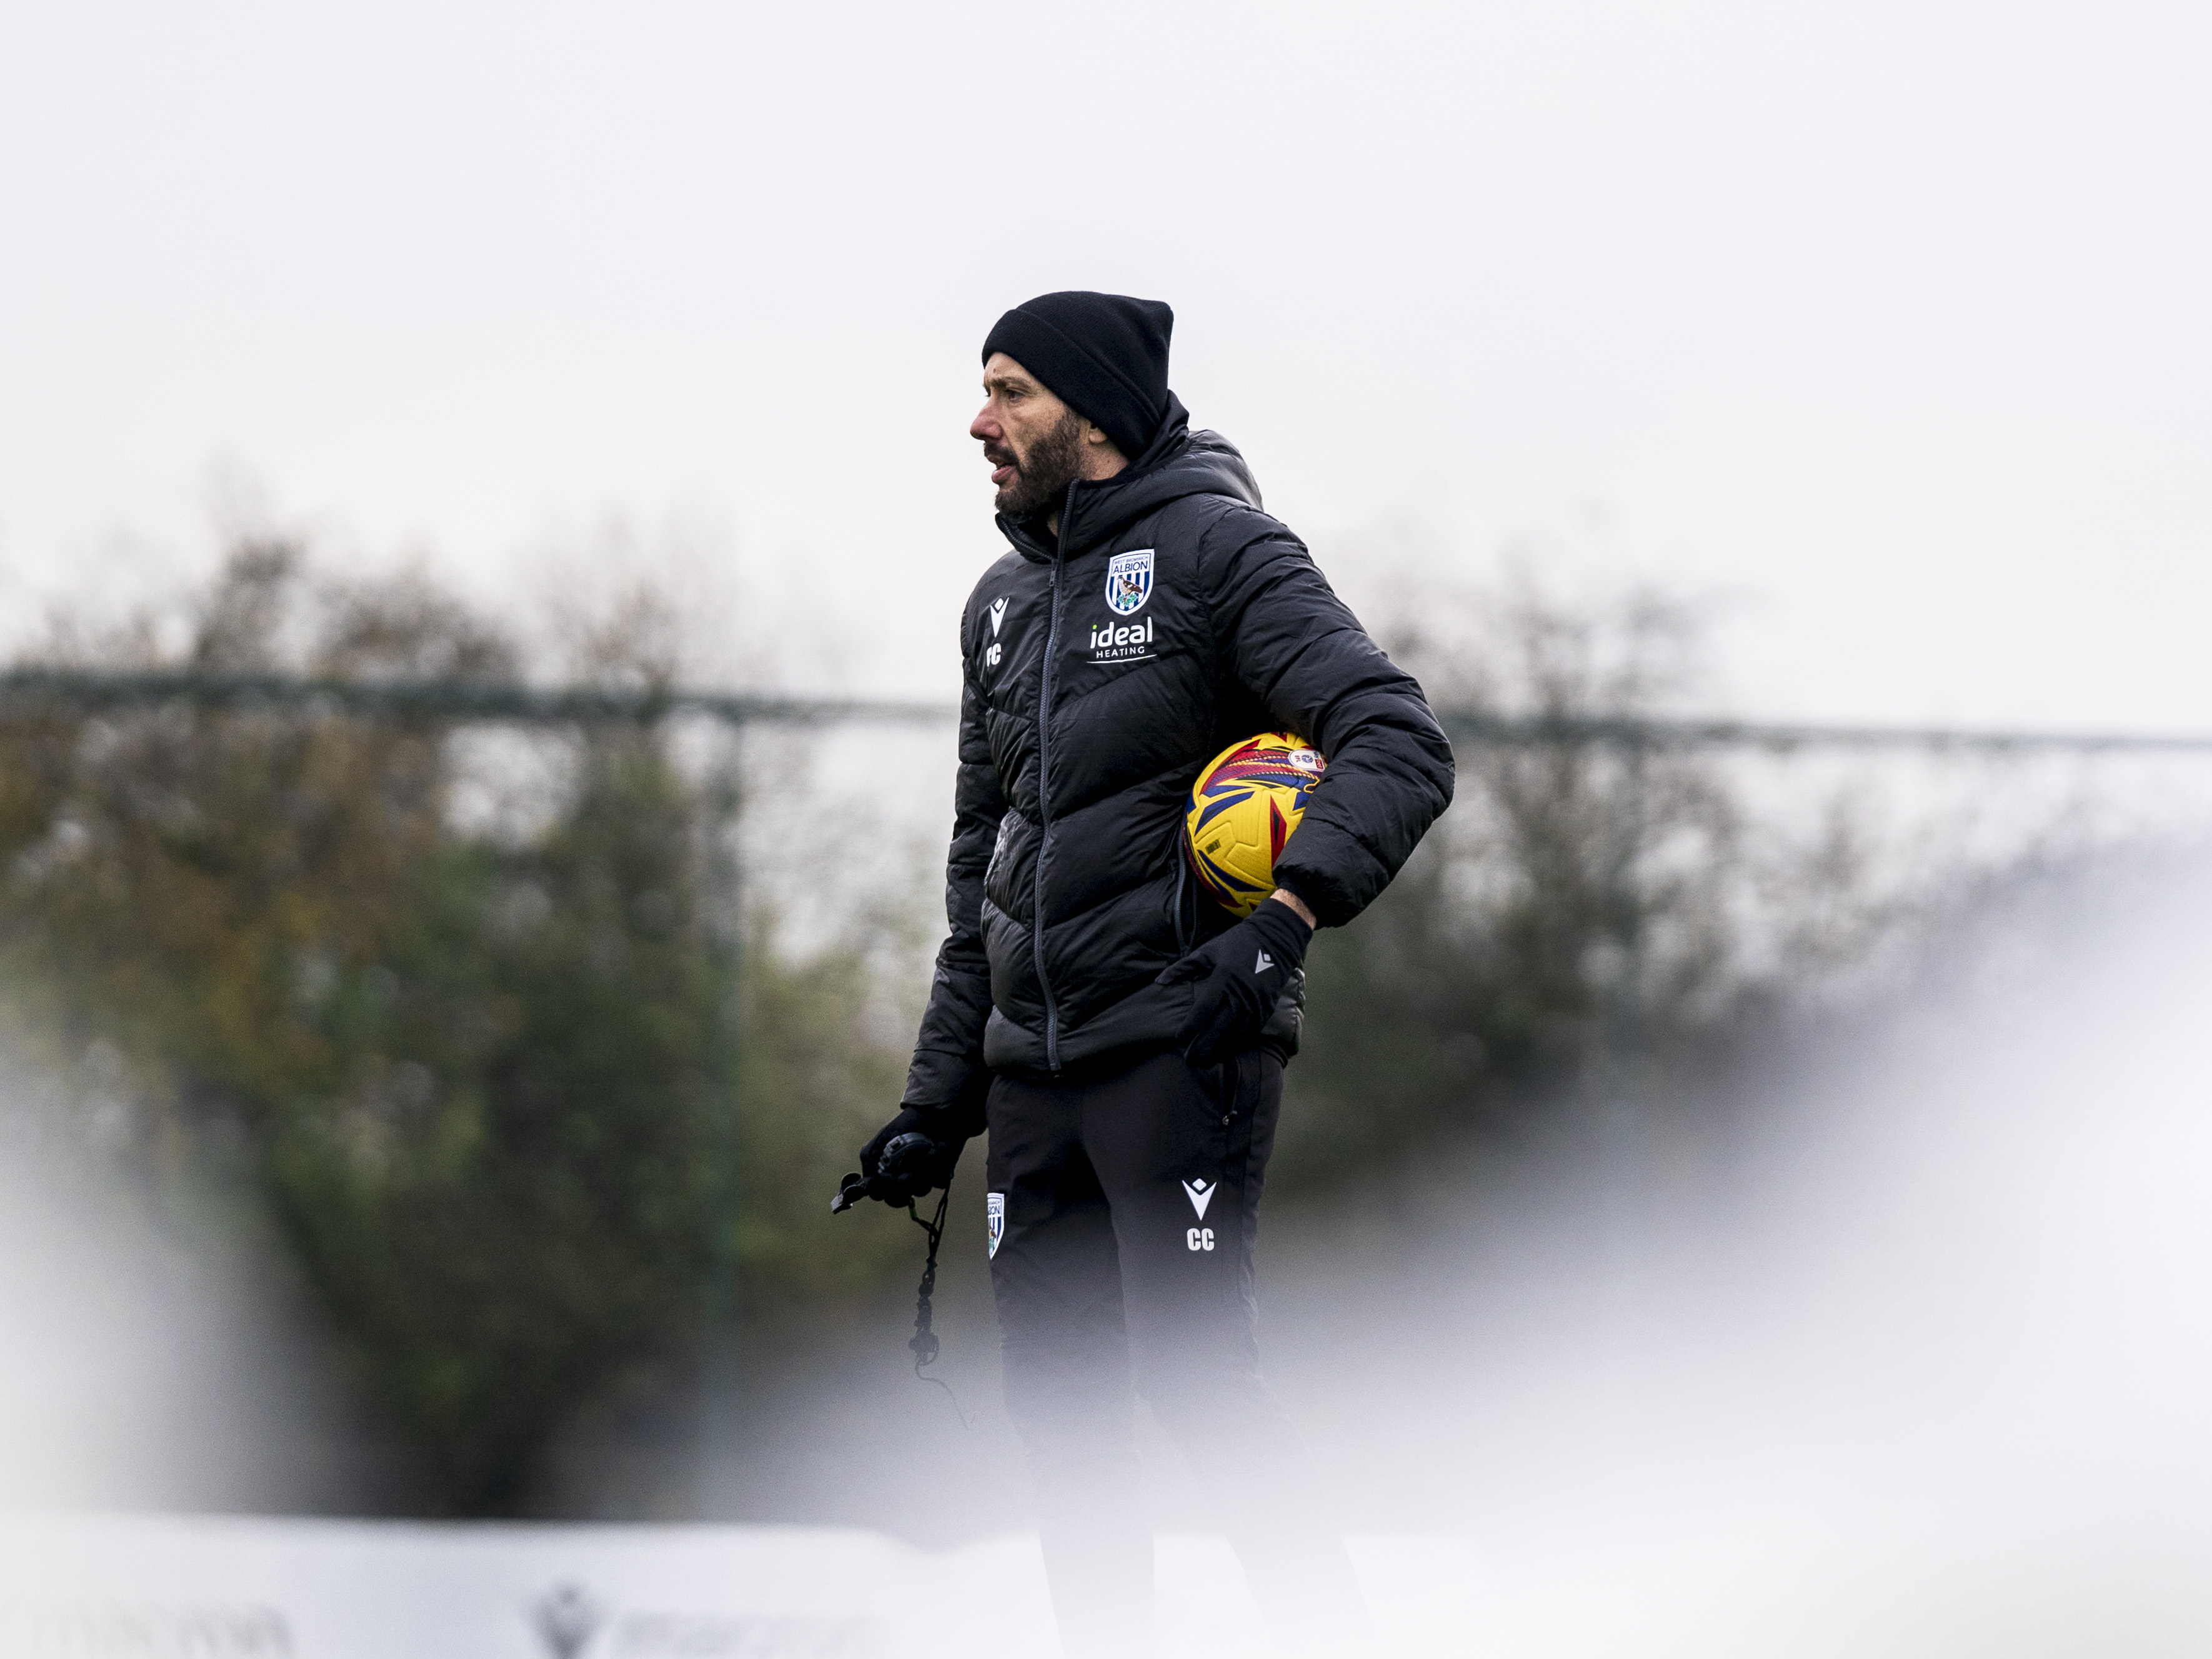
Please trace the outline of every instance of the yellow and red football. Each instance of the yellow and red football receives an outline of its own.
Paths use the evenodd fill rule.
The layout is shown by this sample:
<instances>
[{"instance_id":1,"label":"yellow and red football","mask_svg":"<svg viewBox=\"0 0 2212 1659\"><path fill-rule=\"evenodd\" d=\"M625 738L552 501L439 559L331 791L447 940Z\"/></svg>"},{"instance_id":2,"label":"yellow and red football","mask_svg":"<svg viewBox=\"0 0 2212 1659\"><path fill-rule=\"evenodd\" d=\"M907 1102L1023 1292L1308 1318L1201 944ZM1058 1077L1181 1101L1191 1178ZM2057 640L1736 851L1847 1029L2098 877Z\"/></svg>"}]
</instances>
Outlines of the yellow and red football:
<instances>
[{"instance_id":1,"label":"yellow and red football","mask_svg":"<svg viewBox=\"0 0 2212 1659\"><path fill-rule=\"evenodd\" d=\"M1307 795L1327 766L1321 754L1299 736L1267 732L1237 742L1224 750L1201 770L1193 787L1186 817L1185 851L1203 889L1218 902L1242 919L1274 891L1273 863L1303 816Z\"/></svg>"}]
</instances>

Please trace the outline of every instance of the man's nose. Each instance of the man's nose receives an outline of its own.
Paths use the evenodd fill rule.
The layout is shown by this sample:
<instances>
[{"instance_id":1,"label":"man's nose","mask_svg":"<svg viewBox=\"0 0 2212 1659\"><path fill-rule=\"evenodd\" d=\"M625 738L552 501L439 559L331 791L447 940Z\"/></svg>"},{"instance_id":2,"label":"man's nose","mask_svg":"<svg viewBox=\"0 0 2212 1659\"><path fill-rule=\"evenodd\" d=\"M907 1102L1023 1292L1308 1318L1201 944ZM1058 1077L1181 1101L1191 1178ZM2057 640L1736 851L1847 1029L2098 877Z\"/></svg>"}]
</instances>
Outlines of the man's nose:
<instances>
[{"instance_id":1,"label":"man's nose","mask_svg":"<svg viewBox=\"0 0 2212 1659\"><path fill-rule=\"evenodd\" d=\"M985 442L996 441L1002 434L1002 429L992 414L988 404L970 424L969 434L971 437Z\"/></svg>"}]
</instances>

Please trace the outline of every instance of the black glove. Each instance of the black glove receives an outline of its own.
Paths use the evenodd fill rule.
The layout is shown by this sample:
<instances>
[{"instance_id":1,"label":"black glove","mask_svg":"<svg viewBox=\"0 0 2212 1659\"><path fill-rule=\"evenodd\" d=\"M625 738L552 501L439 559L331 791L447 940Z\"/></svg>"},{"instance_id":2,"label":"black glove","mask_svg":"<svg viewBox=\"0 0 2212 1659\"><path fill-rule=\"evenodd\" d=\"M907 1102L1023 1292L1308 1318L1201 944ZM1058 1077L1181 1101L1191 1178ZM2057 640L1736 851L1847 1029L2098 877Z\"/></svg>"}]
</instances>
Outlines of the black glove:
<instances>
[{"instance_id":1,"label":"black glove","mask_svg":"<svg viewBox=\"0 0 2212 1659\"><path fill-rule=\"evenodd\" d=\"M860 1153L861 1173L848 1176L832 1206L833 1214L867 1197L898 1207L948 1184L966 1139L949 1138L945 1113L904 1108L864 1146Z\"/></svg>"},{"instance_id":2,"label":"black glove","mask_svg":"<svg viewBox=\"0 0 2212 1659\"><path fill-rule=\"evenodd\" d=\"M1178 1036L1186 1059L1193 1065L1206 1065L1247 1046L1256 1037L1301 964L1314 929L1287 904L1270 898L1260 903L1254 914L1165 969L1156 981L1165 986L1195 981L1191 1012Z\"/></svg>"}]
</instances>

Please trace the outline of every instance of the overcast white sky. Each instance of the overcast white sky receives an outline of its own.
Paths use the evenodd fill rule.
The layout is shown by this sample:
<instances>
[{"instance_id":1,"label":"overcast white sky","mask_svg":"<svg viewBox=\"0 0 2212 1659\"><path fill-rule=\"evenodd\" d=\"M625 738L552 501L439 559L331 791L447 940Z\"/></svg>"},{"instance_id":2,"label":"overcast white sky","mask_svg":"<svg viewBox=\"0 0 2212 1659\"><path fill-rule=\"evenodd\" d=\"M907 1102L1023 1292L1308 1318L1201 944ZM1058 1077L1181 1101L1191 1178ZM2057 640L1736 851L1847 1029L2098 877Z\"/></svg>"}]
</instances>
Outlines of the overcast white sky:
<instances>
[{"instance_id":1,"label":"overcast white sky","mask_svg":"<svg viewBox=\"0 0 2212 1659\"><path fill-rule=\"evenodd\" d=\"M2212 593L2212 9L2199 4L1014 5L107 4L0 3L0 608L59 587L135 580L132 545L204 557L210 477L240 468L349 553L382 559L410 547L487 589L613 516L733 580L756 623L836 641L856 690L945 692L958 603L995 547L984 472L967 437L981 334L1006 306L1048 288L1096 287L1166 298L1178 311L1173 382L1198 416L1247 449L1274 509L1308 538L1355 603L1384 589L1393 524L1474 565L1521 531L1565 527L1586 562L1736 595L1723 637L1726 702L1746 714L2212 728L2203 633Z\"/></svg>"}]
</instances>

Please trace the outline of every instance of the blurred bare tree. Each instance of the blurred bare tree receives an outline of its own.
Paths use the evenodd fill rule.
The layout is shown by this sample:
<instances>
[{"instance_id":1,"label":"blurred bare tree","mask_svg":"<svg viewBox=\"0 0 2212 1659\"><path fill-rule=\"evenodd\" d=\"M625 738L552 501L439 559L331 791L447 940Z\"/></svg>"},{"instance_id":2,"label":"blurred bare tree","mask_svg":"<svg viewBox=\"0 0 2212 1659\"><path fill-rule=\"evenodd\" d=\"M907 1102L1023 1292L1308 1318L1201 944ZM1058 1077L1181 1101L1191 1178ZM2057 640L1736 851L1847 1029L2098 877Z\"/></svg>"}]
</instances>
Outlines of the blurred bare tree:
<instances>
[{"instance_id":1,"label":"blurred bare tree","mask_svg":"<svg viewBox=\"0 0 2212 1659\"><path fill-rule=\"evenodd\" d=\"M1684 1079L1709 1075L1725 1052L1830 974L1862 961L1899 919L1898 902L1865 878L1865 836L1843 799L1826 802L1794 837L1752 825L1730 760L1712 751L1618 740L1508 743L1458 740L1459 791L1452 810L1358 927L1324 935L1311 957L1309 1039L1291 1077L1283 1177L1291 1188L1340 1183L1354 1174L1549 1129L1632 1088L1655 1102ZM1638 720L1674 713L1701 689L1700 618L1695 607L1644 588L1563 601L1521 573L1491 591L1434 595L1390 634L1390 649L1421 678L1435 705L1500 715Z\"/></svg>"}]
</instances>

